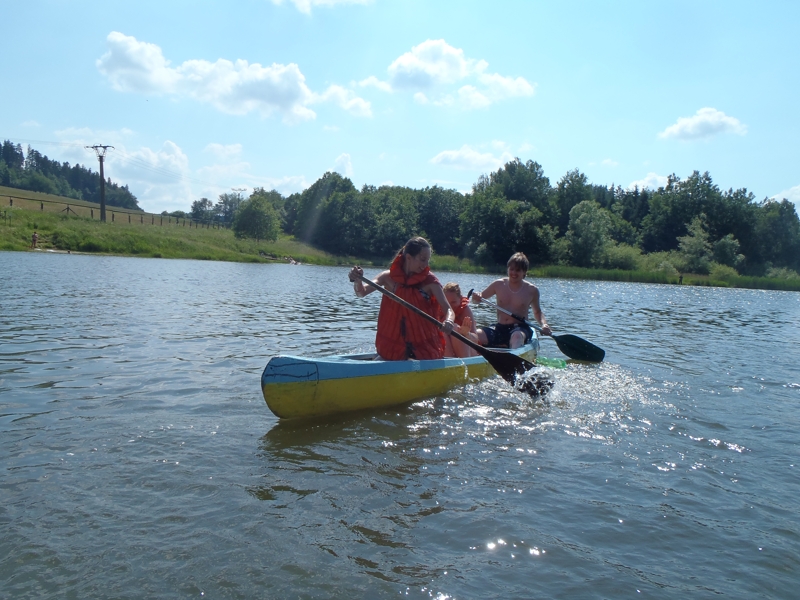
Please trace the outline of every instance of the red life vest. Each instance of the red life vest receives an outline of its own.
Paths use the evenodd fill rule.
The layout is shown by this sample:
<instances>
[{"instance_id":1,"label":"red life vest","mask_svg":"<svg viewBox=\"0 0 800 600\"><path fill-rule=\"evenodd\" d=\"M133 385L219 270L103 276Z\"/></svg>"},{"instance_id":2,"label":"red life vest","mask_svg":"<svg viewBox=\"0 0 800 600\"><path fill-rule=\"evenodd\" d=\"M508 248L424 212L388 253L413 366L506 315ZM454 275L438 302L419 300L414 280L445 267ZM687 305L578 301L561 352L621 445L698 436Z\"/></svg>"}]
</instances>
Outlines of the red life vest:
<instances>
[{"instance_id":1,"label":"red life vest","mask_svg":"<svg viewBox=\"0 0 800 600\"><path fill-rule=\"evenodd\" d=\"M403 360L411 358L419 360L441 359L444 354L444 335L435 325L384 295L380 307L375 345L379 355L386 360ZM421 288L433 283L439 284L438 280L427 267L420 273L407 276L403 268L404 255L399 255L394 260L390 268L390 277L396 283L395 294L409 303L435 318L439 316L441 309L435 297L429 297Z\"/></svg>"},{"instance_id":2,"label":"red life vest","mask_svg":"<svg viewBox=\"0 0 800 600\"><path fill-rule=\"evenodd\" d=\"M456 325L461 325L463 322L465 314L465 309L469 303L469 299L462 296L460 306L454 309L455 319L454 321Z\"/></svg>"}]
</instances>

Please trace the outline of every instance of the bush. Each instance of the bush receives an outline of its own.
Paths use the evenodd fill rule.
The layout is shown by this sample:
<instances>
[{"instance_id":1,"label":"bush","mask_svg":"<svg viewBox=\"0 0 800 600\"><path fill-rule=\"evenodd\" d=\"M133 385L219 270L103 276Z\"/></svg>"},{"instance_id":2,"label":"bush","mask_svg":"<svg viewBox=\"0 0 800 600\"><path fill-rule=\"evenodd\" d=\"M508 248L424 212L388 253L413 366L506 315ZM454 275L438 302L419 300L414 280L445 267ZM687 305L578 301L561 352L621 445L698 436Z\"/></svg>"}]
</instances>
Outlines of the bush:
<instances>
[{"instance_id":1,"label":"bush","mask_svg":"<svg viewBox=\"0 0 800 600\"><path fill-rule=\"evenodd\" d=\"M793 270L788 268L778 268L772 267L767 270L766 276L769 278L783 279L790 280L800 280L800 274Z\"/></svg>"},{"instance_id":2,"label":"bush","mask_svg":"<svg viewBox=\"0 0 800 600\"><path fill-rule=\"evenodd\" d=\"M474 259L477 264L484 265L490 265L494 263L491 253L486 243L481 243L477 248L474 255Z\"/></svg>"},{"instance_id":3,"label":"bush","mask_svg":"<svg viewBox=\"0 0 800 600\"><path fill-rule=\"evenodd\" d=\"M607 247L605 260L603 267L609 269L636 270L640 268L642 255L639 249L627 244L611 244Z\"/></svg>"},{"instance_id":4,"label":"bush","mask_svg":"<svg viewBox=\"0 0 800 600\"><path fill-rule=\"evenodd\" d=\"M709 272L709 279L724 282L728 282L738 278L739 274L735 269L727 265L712 262Z\"/></svg>"},{"instance_id":5,"label":"bush","mask_svg":"<svg viewBox=\"0 0 800 600\"><path fill-rule=\"evenodd\" d=\"M267 198L261 195L252 195L250 199L242 203L234 218L233 225L234 234L238 238L254 238L258 240L273 241L277 239L280 231L280 218L277 212Z\"/></svg>"}]
</instances>

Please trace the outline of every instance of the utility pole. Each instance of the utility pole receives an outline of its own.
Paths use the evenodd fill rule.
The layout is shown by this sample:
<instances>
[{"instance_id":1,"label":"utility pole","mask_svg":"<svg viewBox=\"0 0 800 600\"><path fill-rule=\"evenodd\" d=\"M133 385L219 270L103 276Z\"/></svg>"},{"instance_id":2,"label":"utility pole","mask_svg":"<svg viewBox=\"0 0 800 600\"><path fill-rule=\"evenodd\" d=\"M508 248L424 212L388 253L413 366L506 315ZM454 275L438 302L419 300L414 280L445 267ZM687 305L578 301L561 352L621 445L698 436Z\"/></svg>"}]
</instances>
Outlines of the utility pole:
<instances>
[{"instance_id":1,"label":"utility pole","mask_svg":"<svg viewBox=\"0 0 800 600\"><path fill-rule=\"evenodd\" d=\"M90 148L95 150L99 161L100 179L100 194L101 198L100 207L100 220L105 223L106 219L105 196L104 161L104 159L106 152L109 148L114 149L114 146L104 145L85 146L88 150Z\"/></svg>"},{"instance_id":2,"label":"utility pole","mask_svg":"<svg viewBox=\"0 0 800 600\"><path fill-rule=\"evenodd\" d=\"M241 194L246 191L247 191L248 187L242 187L240 188L231 188L234 193L235 191L236 197L236 201L235 206L232 207L231 217L231 221L238 210L241 203L243 199Z\"/></svg>"}]
</instances>

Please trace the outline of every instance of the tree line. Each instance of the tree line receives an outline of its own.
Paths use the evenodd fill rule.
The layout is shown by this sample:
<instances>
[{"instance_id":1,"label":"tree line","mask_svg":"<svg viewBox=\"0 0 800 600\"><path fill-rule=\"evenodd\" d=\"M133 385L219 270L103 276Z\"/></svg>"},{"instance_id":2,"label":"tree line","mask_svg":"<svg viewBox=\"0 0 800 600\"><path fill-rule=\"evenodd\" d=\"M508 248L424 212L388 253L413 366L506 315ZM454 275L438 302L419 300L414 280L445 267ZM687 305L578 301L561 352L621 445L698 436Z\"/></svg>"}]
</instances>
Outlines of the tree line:
<instances>
[{"instance_id":1,"label":"tree line","mask_svg":"<svg viewBox=\"0 0 800 600\"><path fill-rule=\"evenodd\" d=\"M485 265L502 265L514 251L524 251L535 265L559 264L598 268L716 274L795 276L800 269L800 220L793 204L787 200L758 199L745 189L721 191L708 173L695 172L684 179L670 174L665 185L655 190L594 185L577 169L568 172L553 185L537 162L515 159L477 180L469 194L436 186L417 189L400 186L354 186L350 179L329 171L303 192L286 196L257 187L247 199L238 192L221 194L215 203L205 197L193 202L189 212L162 213L232 227L237 236L273 241L281 232L333 254L386 259L414 235L427 236L437 254L450 255ZM50 160L29 146L24 154L21 145L5 141L0 152L0 185L99 202L100 176L84 166ZM127 187L107 181L106 201L109 205L141 210Z\"/></svg>"},{"instance_id":2,"label":"tree line","mask_svg":"<svg viewBox=\"0 0 800 600\"><path fill-rule=\"evenodd\" d=\"M205 199L204 205L216 219L227 219L238 235L273 240L282 232L333 254L367 257L389 257L413 234L429 238L436 253L463 257L482 265L502 265L514 251L524 251L534 264L559 264L598 268L700 273L795 276L800 268L800 220L793 204L787 200L757 199L745 189L721 191L708 173L694 172L684 180L672 174L658 190L592 185L580 170L569 171L553 186L537 162L514 159L493 173L481 176L467 195L437 186L415 189L399 186L363 186L359 191L348 178L329 171L303 192L284 197L280 193L257 188L247 200L224 193L216 205Z\"/></svg>"},{"instance_id":3,"label":"tree line","mask_svg":"<svg viewBox=\"0 0 800 600\"><path fill-rule=\"evenodd\" d=\"M27 153L23 152L22 146L5 140L0 151L0 185L20 189L57 195L100 204L100 174L79 164L71 165L67 162L62 163L51 159L28 146ZM121 186L107 179L105 186L105 200L107 205L120 207L133 210L140 210L137 199L129 190L127 185Z\"/></svg>"}]
</instances>

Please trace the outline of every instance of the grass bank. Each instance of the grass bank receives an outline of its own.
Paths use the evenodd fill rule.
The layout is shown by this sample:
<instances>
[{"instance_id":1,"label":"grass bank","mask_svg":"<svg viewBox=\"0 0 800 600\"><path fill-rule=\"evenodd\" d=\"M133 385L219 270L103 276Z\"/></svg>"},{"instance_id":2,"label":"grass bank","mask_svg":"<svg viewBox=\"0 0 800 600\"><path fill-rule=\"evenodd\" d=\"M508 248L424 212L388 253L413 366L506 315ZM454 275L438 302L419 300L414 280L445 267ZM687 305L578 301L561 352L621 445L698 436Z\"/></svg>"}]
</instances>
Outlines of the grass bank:
<instances>
[{"instance_id":1,"label":"grass bank","mask_svg":"<svg viewBox=\"0 0 800 600\"><path fill-rule=\"evenodd\" d=\"M303 263L330 265L388 266L391 257L366 258L335 256L302 243L291 237L283 237L273 242L237 239L230 230L191 226L187 221L159 224L159 220L139 222L119 219L115 222L103 222L62 212L50 212L16 206L0 208L0 250L19 251L29 250L33 230L38 231L40 248L64 251L131 256L264 263L293 259ZM678 276L659 271L593 269L563 266L533 267L530 274L534 278L560 278L669 284L679 284ZM800 280L729 275L722 279L713 279L708 276L685 274L681 283L685 285L800 291ZM433 270L457 273L504 273L505 266L488 267L474 264L469 260L434 254L431 263Z\"/></svg>"},{"instance_id":2,"label":"grass bank","mask_svg":"<svg viewBox=\"0 0 800 600\"><path fill-rule=\"evenodd\" d=\"M61 213L43 212L18 208L4 209L0 213L0 250L21 251L29 249L33 230L38 231L40 248L64 251L132 256L244 262L264 262L285 261L289 256L298 261L326 265L350 264L352 259L330 255L289 238L282 238L274 242L238 239L228 229L199 228L174 223L161 225L122 222L106 223Z\"/></svg>"},{"instance_id":3,"label":"grass bank","mask_svg":"<svg viewBox=\"0 0 800 600\"><path fill-rule=\"evenodd\" d=\"M800 279L785 279L770 277L755 277L736 275L725 275L724 278L715 279L709 276L694 274L675 275L659 271L646 271L611 269L599 269L563 266L558 265L534 268L530 271L533 277L545 277L613 281L668 284L679 284L693 286L703 286L792 291L800 291Z\"/></svg>"}]
</instances>

